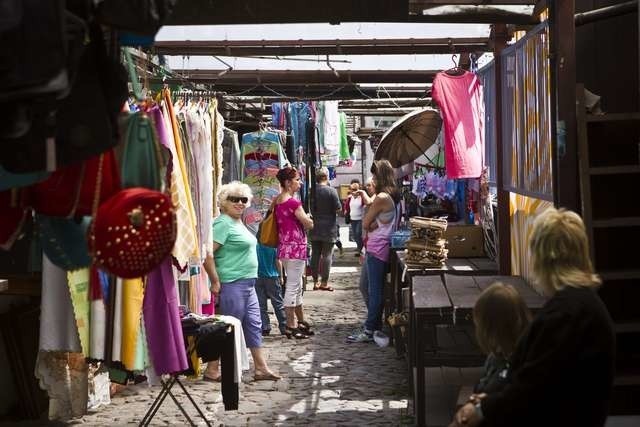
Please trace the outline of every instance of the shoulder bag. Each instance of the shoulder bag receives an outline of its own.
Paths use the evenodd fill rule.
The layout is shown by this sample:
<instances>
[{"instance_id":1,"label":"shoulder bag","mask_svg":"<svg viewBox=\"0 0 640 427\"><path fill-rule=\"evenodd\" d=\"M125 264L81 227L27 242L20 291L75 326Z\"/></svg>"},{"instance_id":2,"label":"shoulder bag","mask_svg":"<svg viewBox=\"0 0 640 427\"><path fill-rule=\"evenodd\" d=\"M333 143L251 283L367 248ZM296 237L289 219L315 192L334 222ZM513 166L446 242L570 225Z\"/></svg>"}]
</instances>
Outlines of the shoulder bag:
<instances>
[{"instance_id":1,"label":"shoulder bag","mask_svg":"<svg viewBox=\"0 0 640 427\"><path fill-rule=\"evenodd\" d=\"M262 245L270 247L278 247L279 239L277 227L277 223L275 215L275 203L271 203L273 204L262 221L259 226L258 233L258 240Z\"/></svg>"}]
</instances>

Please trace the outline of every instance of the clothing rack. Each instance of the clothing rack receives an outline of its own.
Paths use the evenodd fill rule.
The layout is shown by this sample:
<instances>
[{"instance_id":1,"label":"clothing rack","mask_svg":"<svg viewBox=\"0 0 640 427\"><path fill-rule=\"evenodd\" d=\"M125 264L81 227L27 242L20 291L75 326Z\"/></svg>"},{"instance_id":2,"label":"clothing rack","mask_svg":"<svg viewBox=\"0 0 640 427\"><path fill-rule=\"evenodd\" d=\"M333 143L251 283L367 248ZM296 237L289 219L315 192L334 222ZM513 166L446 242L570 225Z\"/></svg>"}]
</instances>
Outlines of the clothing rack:
<instances>
[{"instance_id":1,"label":"clothing rack","mask_svg":"<svg viewBox=\"0 0 640 427\"><path fill-rule=\"evenodd\" d=\"M216 91L202 90L181 90L172 92L172 96L198 96L213 97L226 96L227 92Z\"/></svg>"}]
</instances>

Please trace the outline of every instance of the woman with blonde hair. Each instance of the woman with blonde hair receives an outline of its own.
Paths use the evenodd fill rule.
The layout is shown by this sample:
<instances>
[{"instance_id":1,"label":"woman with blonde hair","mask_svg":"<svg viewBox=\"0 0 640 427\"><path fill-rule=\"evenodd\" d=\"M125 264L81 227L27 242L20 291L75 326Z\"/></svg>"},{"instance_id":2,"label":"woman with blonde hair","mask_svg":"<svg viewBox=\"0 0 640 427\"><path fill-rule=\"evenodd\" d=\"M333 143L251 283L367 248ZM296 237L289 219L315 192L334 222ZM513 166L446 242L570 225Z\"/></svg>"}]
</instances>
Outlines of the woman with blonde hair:
<instances>
[{"instance_id":1,"label":"woman with blonde hair","mask_svg":"<svg viewBox=\"0 0 640 427\"><path fill-rule=\"evenodd\" d=\"M611 319L603 303L595 292L601 281L593 271L585 227L579 215L564 209L549 208L536 218L529 243L532 254L532 269L535 285L550 297L518 342L511 360L511 377L508 384L499 392L477 395L458 411L451 426L524 426L604 426L614 377L615 341Z\"/></svg>"},{"instance_id":2,"label":"woman with blonde hair","mask_svg":"<svg viewBox=\"0 0 640 427\"><path fill-rule=\"evenodd\" d=\"M296 168L286 167L278 171L276 176L281 186L281 192L274 201L274 212L278 228L279 239L277 251L277 256L281 261L286 274L286 285L284 299L284 304L287 323L285 334L288 338L305 339L311 334L309 323L305 320L302 302L302 280L306 265L307 253L307 239L305 231L313 228L314 223L304 210L300 201L294 197L301 188L300 176Z\"/></svg>"},{"instance_id":3,"label":"woman with blonde hair","mask_svg":"<svg viewBox=\"0 0 640 427\"><path fill-rule=\"evenodd\" d=\"M219 199L221 215L213 221L213 245L211 253L207 253L204 263L204 267L211 282L212 292L219 301L220 314L236 317L242 324L246 346L250 349L254 363L254 380L277 380L281 378L269 369L261 349L262 340L260 307L255 289L255 284L258 274L258 262L256 249L257 241L255 237L246 227L242 221L243 212L250 205L252 194L249 185L236 181L220 186ZM220 381L217 360L208 363L204 376L205 380Z\"/></svg>"}]
</instances>

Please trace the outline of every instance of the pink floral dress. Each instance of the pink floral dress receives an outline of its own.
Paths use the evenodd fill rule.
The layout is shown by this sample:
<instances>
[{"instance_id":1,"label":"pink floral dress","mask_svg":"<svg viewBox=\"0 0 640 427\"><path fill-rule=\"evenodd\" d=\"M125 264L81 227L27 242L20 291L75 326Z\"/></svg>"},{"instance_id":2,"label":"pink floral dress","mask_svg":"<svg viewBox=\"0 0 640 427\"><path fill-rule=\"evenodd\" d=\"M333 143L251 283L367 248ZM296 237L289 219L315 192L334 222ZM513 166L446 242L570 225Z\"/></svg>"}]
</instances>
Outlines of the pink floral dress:
<instances>
[{"instance_id":1,"label":"pink floral dress","mask_svg":"<svg viewBox=\"0 0 640 427\"><path fill-rule=\"evenodd\" d=\"M295 216L296 209L302 205L300 201L294 198L291 198L280 204L275 204L275 212L278 229L279 241L277 251L277 255L279 259L301 259L306 260L307 239L302 225Z\"/></svg>"}]
</instances>

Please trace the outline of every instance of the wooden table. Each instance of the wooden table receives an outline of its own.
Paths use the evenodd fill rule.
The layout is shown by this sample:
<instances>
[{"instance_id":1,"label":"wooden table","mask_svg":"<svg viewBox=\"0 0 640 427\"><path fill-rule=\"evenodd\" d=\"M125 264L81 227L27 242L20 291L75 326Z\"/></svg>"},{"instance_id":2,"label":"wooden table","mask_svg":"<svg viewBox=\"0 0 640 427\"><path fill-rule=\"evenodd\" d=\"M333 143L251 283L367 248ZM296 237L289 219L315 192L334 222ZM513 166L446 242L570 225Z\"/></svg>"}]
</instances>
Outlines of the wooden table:
<instances>
[{"instance_id":1,"label":"wooden table","mask_svg":"<svg viewBox=\"0 0 640 427\"><path fill-rule=\"evenodd\" d=\"M498 268L496 263L486 258L452 258L446 260L445 265L437 267L427 267L422 265L412 264L406 264L405 259L406 255L405 250L393 250L391 254L390 264L391 280L391 286L385 288L384 296L385 320L392 312L401 312L406 309L402 295L403 288L408 288L412 277L416 276L431 275L443 275L447 273L465 275L472 275L497 274Z\"/></svg>"},{"instance_id":2,"label":"wooden table","mask_svg":"<svg viewBox=\"0 0 640 427\"><path fill-rule=\"evenodd\" d=\"M482 366L485 358L478 349L474 340L471 314L474 305L481 292L493 282L500 281L514 286L532 311L540 309L545 304L545 298L536 293L520 276L494 276L460 275L446 273L426 275L412 275L410 289L408 358L410 378L414 390L414 408L417 426L426 425L425 402L425 386L426 382L425 367L434 366L448 366L459 367Z\"/></svg>"}]
</instances>

